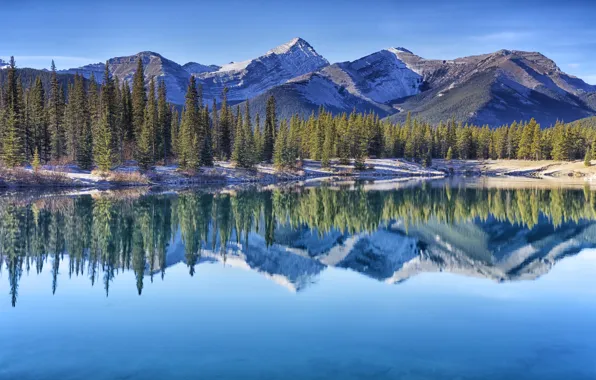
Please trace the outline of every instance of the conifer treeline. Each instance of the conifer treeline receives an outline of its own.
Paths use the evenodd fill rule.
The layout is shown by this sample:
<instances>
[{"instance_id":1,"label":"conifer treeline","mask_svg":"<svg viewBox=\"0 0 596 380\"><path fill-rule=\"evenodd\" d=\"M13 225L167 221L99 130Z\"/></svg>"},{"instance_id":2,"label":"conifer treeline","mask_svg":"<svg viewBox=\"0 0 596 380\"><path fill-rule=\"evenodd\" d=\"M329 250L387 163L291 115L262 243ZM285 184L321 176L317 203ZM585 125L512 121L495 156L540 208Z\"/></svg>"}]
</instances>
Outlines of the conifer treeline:
<instances>
[{"instance_id":1,"label":"conifer treeline","mask_svg":"<svg viewBox=\"0 0 596 380\"><path fill-rule=\"evenodd\" d=\"M177 160L182 168L191 169L213 165L214 160L233 160L238 166L249 168L260 162L273 162L279 168L296 166L296 161L305 158L320 160L325 167L335 158L346 164L353 160L356 167L363 167L366 157L406 158L429 165L433 158L485 159L568 160L596 157L596 129L593 124L563 123L544 129L533 119L528 122L518 122L492 129L487 126L462 125L453 121L433 125L408 117L403 124L394 124L375 115L357 113L333 115L323 109L307 118L295 116L287 120L277 120L275 98L269 97L264 121L259 115L251 115L248 102L234 108L228 104L225 88L219 110L214 100L210 110L194 77L190 79L182 111L167 103L166 85L162 80L151 79L147 89L142 63L140 59L130 88L127 82L111 76L107 64L100 87L92 76L88 84L77 74L66 90L61 86L53 62L49 90L45 90L40 77L25 91L18 77L15 62L11 59L0 99L0 151L3 163L12 167L31 162L37 156L41 163L68 161L88 169L95 166L104 172L128 159L136 159L142 169L147 169L159 161Z\"/></svg>"}]
</instances>

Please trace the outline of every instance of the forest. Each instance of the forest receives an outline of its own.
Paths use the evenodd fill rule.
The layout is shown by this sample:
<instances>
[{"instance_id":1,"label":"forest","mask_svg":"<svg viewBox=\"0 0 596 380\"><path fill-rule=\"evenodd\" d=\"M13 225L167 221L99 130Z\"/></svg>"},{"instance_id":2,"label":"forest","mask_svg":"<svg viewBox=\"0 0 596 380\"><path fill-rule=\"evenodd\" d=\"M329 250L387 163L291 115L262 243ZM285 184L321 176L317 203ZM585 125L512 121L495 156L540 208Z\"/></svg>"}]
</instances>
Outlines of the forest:
<instances>
[{"instance_id":1,"label":"forest","mask_svg":"<svg viewBox=\"0 0 596 380\"><path fill-rule=\"evenodd\" d=\"M165 84L157 78L151 78L147 84L140 59L131 84L111 75L108 64L99 84L93 76L87 80L78 75L64 77L57 74L54 64L45 81L39 76L33 79L28 71L20 77L13 57L5 70L0 99L0 155L3 165L10 168L26 165L37 167L44 164L74 163L83 169L95 169L105 172L134 159L142 170L147 170L158 163L177 163L182 169L193 170L213 165L216 160L232 160L237 167L250 168L261 162L273 163L278 169L293 169L305 158L320 160L324 168L333 159L346 164L353 162L356 169L364 169L365 158L404 158L429 166L433 159L463 159L584 160L587 166L596 154L596 123L593 118L570 123L559 122L543 129L533 118L497 127L466 125L449 118L435 126L408 116L404 123L392 123L373 114L352 113L333 115L322 108L307 118L295 116L287 120L277 120L275 98L269 97L265 115L251 115L249 101L234 106L227 102L225 88L220 105L203 98L202 91L194 77L190 78L183 108L167 103Z\"/></svg>"},{"instance_id":2,"label":"forest","mask_svg":"<svg viewBox=\"0 0 596 380\"><path fill-rule=\"evenodd\" d=\"M111 282L119 272L130 270L135 272L137 291L141 294L144 281L166 275L166 252L179 232L184 246L184 260L190 275L194 274L203 252L207 250L219 255L233 254L237 249L248 250L249 234L260 234L268 247L273 244L291 245L286 231L312 231L322 236L331 231L339 231L347 235L375 231L380 228L390 228L393 221L400 221L405 229L429 222L451 225L463 222L496 220L532 229L541 222L556 227L566 223L578 223L582 220L596 220L596 192L590 190L538 189L453 188L448 186L412 187L388 191L365 191L361 185L353 189L324 186L311 188L298 187L214 193L207 191L191 191L175 194L120 196L116 194L51 197L31 200L21 197L5 197L0 202L0 271L7 268L13 307L17 302L19 280L24 273L40 272L49 264L52 272L52 293L57 291L60 262L68 260L68 276L85 275L91 283L102 282L107 296Z\"/></svg>"}]
</instances>

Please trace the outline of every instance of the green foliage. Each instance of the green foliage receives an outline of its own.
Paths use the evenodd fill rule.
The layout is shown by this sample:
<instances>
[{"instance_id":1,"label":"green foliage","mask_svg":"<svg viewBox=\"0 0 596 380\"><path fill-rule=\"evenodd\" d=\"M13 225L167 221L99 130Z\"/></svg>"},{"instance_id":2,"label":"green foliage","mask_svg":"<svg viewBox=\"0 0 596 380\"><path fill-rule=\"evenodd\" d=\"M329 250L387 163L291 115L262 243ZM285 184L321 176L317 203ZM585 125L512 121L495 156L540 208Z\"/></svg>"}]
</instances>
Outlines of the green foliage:
<instances>
[{"instance_id":1,"label":"green foliage","mask_svg":"<svg viewBox=\"0 0 596 380\"><path fill-rule=\"evenodd\" d=\"M592 158L591 149L587 147L584 159L584 165L587 167L591 166L591 162Z\"/></svg>"},{"instance_id":2,"label":"green foliage","mask_svg":"<svg viewBox=\"0 0 596 380\"><path fill-rule=\"evenodd\" d=\"M31 165L32 165L34 172L38 172L38 171L41 166L41 162L38 150L36 147L35 149Z\"/></svg>"}]
</instances>

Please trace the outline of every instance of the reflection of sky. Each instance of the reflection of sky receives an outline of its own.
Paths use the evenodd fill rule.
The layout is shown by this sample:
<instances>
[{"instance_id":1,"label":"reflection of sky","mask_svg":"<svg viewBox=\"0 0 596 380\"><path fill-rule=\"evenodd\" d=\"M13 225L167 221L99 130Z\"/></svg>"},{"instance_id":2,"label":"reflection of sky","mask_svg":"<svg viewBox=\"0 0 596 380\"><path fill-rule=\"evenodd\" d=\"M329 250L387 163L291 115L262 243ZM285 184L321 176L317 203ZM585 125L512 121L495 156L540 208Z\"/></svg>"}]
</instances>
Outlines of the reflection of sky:
<instances>
[{"instance_id":1,"label":"reflection of sky","mask_svg":"<svg viewBox=\"0 0 596 380\"><path fill-rule=\"evenodd\" d=\"M323 271L316 284L295 295L256 272L212 264L199 265L193 278L183 263L167 269L164 282L156 275L152 284L147 276L142 296L137 295L136 280L132 272L120 273L110 285L110 296L106 298L101 280L92 288L86 276L68 278L67 259L61 265L57 293L52 297L50 265L46 265L43 274L24 274L20 283L17 307L11 308L6 271L0 283L0 360L0 379L16 374L36 376L68 373L72 378L105 379L121 376L135 378L182 378L200 373L209 378L220 375L224 378L273 376L291 373L300 378L360 378L379 374L381 379L406 373L415 378L453 378L458 374L496 378L555 379L574 373L578 379L596 377L596 366L592 360L596 351L596 290L594 278L596 271L596 250L586 250L578 255L561 260L551 271L537 280L498 284L493 281L444 273L421 274L399 285L388 285L349 271L332 268Z\"/></svg>"}]
</instances>

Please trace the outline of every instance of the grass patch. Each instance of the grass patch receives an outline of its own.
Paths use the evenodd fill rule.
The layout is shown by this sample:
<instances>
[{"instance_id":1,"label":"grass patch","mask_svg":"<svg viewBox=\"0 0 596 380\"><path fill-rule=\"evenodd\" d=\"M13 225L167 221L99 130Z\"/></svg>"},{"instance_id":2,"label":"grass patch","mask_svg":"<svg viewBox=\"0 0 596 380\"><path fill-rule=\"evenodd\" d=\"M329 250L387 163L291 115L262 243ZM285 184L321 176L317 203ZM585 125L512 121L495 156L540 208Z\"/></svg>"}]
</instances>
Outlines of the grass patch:
<instances>
[{"instance_id":1,"label":"grass patch","mask_svg":"<svg viewBox=\"0 0 596 380\"><path fill-rule=\"evenodd\" d=\"M74 186L79 184L74 181L63 173L58 172L38 170L39 171L31 171L21 168L0 168L0 185L17 186Z\"/></svg>"}]
</instances>

